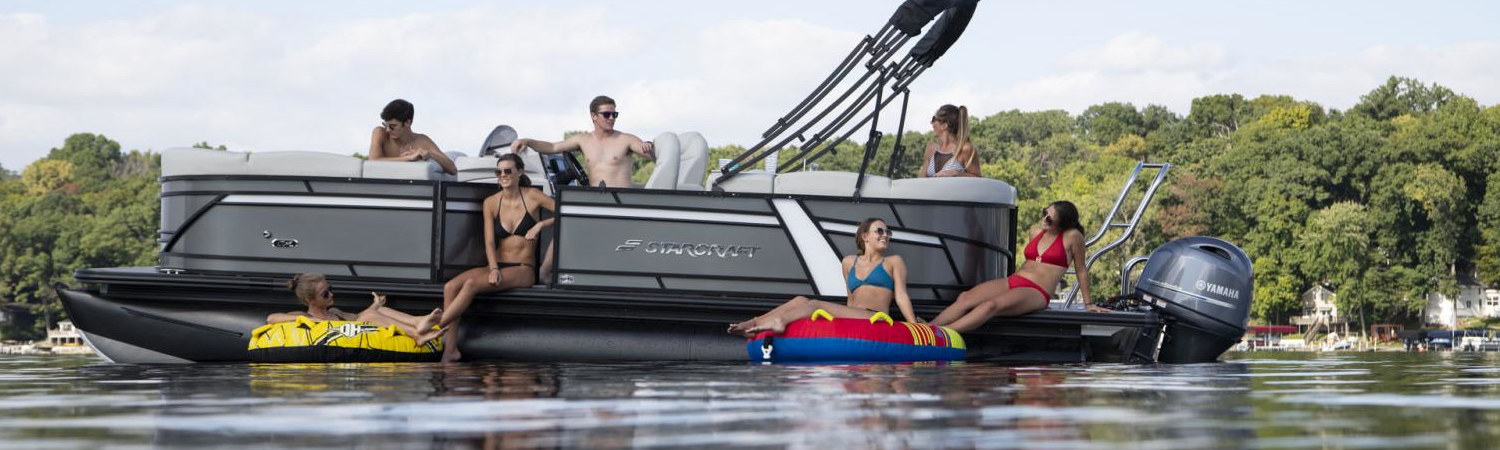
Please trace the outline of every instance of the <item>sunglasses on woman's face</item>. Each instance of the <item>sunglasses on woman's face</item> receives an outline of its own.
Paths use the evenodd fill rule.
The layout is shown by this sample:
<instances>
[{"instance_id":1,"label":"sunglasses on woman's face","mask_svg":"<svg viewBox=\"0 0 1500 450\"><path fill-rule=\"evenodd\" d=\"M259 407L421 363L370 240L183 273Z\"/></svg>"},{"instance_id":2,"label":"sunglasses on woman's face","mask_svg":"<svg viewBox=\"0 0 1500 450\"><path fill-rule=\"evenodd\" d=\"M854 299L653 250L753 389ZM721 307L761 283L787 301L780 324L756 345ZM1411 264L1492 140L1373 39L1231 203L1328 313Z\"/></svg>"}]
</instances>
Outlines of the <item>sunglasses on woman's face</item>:
<instances>
[{"instance_id":1,"label":"sunglasses on woman's face","mask_svg":"<svg viewBox=\"0 0 1500 450\"><path fill-rule=\"evenodd\" d=\"M600 116L607 119L616 119L620 113L616 111L603 111L596 113Z\"/></svg>"},{"instance_id":2,"label":"sunglasses on woman's face","mask_svg":"<svg viewBox=\"0 0 1500 450\"><path fill-rule=\"evenodd\" d=\"M330 288L326 288L319 294L324 298L332 298L333 294Z\"/></svg>"},{"instance_id":3,"label":"sunglasses on woman's face","mask_svg":"<svg viewBox=\"0 0 1500 450\"><path fill-rule=\"evenodd\" d=\"M518 171L514 168L504 168L502 169L496 169L495 171L496 175L512 175Z\"/></svg>"},{"instance_id":4,"label":"sunglasses on woman's face","mask_svg":"<svg viewBox=\"0 0 1500 450\"><path fill-rule=\"evenodd\" d=\"M892 237L894 234L892 231L886 228L875 228L870 231L878 236Z\"/></svg>"}]
</instances>

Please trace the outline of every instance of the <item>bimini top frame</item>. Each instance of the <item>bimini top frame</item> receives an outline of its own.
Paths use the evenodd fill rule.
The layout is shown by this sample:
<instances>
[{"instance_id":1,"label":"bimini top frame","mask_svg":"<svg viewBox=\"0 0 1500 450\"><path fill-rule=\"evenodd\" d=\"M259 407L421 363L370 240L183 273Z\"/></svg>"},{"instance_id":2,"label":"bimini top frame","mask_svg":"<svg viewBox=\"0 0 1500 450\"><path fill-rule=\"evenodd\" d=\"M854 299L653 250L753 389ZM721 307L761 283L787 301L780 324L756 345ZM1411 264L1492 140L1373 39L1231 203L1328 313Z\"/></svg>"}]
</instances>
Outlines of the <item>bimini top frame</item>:
<instances>
[{"instance_id":1,"label":"bimini top frame","mask_svg":"<svg viewBox=\"0 0 1500 450\"><path fill-rule=\"evenodd\" d=\"M965 30L977 6L978 0L906 0L876 34L865 36L823 82L801 102L763 133L762 140L720 169L722 175L713 183L716 191L720 184L796 141L800 143L797 153L781 163L779 171L784 172L802 162L813 162L835 148L868 122L871 127L855 191L856 198L881 137L876 128L879 114L901 96L901 122L898 126L895 149L887 175L894 173L903 150L901 143L910 84L947 51ZM813 113L859 66L864 66L864 73L818 111ZM891 61L911 40L922 34L906 56L898 61ZM923 36L922 27L935 18L935 23ZM890 90L889 98L884 93L888 85Z\"/></svg>"}]
</instances>

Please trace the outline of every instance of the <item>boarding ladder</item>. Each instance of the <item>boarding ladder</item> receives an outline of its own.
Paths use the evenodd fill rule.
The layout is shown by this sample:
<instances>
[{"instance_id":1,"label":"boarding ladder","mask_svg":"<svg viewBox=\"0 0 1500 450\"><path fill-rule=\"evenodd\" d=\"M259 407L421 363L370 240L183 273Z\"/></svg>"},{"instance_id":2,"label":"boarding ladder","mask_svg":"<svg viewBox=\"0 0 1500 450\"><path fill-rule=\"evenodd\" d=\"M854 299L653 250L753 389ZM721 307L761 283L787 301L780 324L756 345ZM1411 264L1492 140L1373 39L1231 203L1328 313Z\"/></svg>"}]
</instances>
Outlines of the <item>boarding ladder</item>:
<instances>
[{"instance_id":1,"label":"boarding ladder","mask_svg":"<svg viewBox=\"0 0 1500 450\"><path fill-rule=\"evenodd\" d=\"M1160 184L1162 183L1171 167L1170 163L1152 163L1138 162L1125 184L1098 232L1086 241L1085 248L1089 248L1102 239L1107 232L1114 228L1121 228L1125 230L1117 238L1091 253L1086 259L1086 267L1090 267L1105 253L1118 247L1131 237ZM1116 221L1122 207L1132 189L1141 178L1141 173L1146 170L1156 171L1134 211L1125 222ZM1073 287L1065 297L1064 308L1071 307L1077 295L1078 287L1076 277ZM1076 271L1070 267L1067 274L1076 276Z\"/></svg>"}]
</instances>

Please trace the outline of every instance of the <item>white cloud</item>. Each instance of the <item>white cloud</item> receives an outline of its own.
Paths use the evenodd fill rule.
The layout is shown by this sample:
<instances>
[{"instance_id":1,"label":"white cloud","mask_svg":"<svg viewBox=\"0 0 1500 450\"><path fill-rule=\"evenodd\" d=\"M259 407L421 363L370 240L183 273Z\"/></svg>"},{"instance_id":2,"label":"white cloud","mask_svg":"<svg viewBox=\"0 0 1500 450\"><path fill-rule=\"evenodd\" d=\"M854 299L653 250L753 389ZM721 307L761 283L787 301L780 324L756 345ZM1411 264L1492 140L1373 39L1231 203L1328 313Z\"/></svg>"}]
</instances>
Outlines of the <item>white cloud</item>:
<instances>
[{"instance_id":1,"label":"white cloud","mask_svg":"<svg viewBox=\"0 0 1500 450\"><path fill-rule=\"evenodd\" d=\"M1075 51L1061 58L1059 62L1063 67L1071 69L1120 72L1163 71L1172 72L1181 71L1210 70L1226 66L1228 62L1227 52L1221 44L1208 42L1174 46L1166 44L1154 36L1137 32L1131 32L1114 37L1100 47Z\"/></svg>"}]
</instances>

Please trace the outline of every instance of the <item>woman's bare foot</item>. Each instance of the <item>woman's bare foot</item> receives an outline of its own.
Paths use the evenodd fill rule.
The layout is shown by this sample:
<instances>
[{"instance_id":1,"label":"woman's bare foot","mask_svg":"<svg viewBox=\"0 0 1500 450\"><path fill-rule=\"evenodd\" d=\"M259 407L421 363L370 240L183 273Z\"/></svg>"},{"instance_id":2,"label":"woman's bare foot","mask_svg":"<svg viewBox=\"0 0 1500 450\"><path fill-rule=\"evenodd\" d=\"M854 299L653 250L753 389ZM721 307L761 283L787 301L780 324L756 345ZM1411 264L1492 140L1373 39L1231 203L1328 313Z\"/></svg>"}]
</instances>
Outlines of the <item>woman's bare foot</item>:
<instances>
[{"instance_id":1,"label":"woman's bare foot","mask_svg":"<svg viewBox=\"0 0 1500 450\"><path fill-rule=\"evenodd\" d=\"M422 317L418 324L417 328L421 333L430 330L440 322L442 317L442 308L435 308L430 314Z\"/></svg>"},{"instance_id":2,"label":"woman's bare foot","mask_svg":"<svg viewBox=\"0 0 1500 450\"><path fill-rule=\"evenodd\" d=\"M445 351L442 357L441 362L458 362L461 358L461 353L456 349L456 345L449 350Z\"/></svg>"},{"instance_id":3,"label":"woman's bare foot","mask_svg":"<svg viewBox=\"0 0 1500 450\"><path fill-rule=\"evenodd\" d=\"M420 347L445 334L448 328L433 329L427 329L419 334L416 338L416 345Z\"/></svg>"},{"instance_id":4,"label":"woman's bare foot","mask_svg":"<svg viewBox=\"0 0 1500 450\"><path fill-rule=\"evenodd\" d=\"M745 334L745 330L748 330L755 325L755 321L759 319L759 317L738 323L733 323L729 324L729 329L724 331L727 333L732 334Z\"/></svg>"},{"instance_id":5,"label":"woman's bare foot","mask_svg":"<svg viewBox=\"0 0 1500 450\"><path fill-rule=\"evenodd\" d=\"M779 318L771 318L762 322L758 322L756 325L745 330L745 333L749 336L753 336L762 332L769 331L773 333L779 334L785 331L786 326L783 320Z\"/></svg>"}]
</instances>

